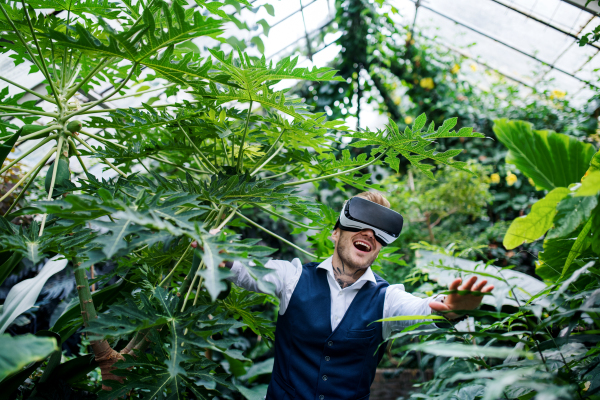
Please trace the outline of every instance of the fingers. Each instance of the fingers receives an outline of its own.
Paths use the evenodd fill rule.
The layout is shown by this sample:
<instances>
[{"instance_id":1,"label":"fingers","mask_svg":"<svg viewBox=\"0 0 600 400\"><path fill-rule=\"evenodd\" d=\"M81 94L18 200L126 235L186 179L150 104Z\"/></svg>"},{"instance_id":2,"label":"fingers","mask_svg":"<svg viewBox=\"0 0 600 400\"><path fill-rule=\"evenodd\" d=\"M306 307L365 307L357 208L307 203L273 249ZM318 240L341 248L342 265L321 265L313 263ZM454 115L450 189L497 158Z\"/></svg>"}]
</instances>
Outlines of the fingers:
<instances>
[{"instance_id":1,"label":"fingers","mask_svg":"<svg viewBox=\"0 0 600 400\"><path fill-rule=\"evenodd\" d=\"M481 291L482 288L487 284L487 280L482 280L482 281L477 283L473 285L472 290L473 291Z\"/></svg>"},{"instance_id":2,"label":"fingers","mask_svg":"<svg viewBox=\"0 0 600 400\"><path fill-rule=\"evenodd\" d=\"M448 311L451 309L445 304L440 302L434 301L432 302L430 302L429 305L431 309L438 312Z\"/></svg>"},{"instance_id":3,"label":"fingers","mask_svg":"<svg viewBox=\"0 0 600 400\"><path fill-rule=\"evenodd\" d=\"M462 282L462 280L461 278L457 278L449 284L449 290L457 290Z\"/></svg>"},{"instance_id":4,"label":"fingers","mask_svg":"<svg viewBox=\"0 0 600 400\"><path fill-rule=\"evenodd\" d=\"M460 290L464 290L468 291L471 290L471 289L477 280L477 278L476 276L472 276L465 282L463 284L459 289Z\"/></svg>"},{"instance_id":5,"label":"fingers","mask_svg":"<svg viewBox=\"0 0 600 400\"><path fill-rule=\"evenodd\" d=\"M493 285L489 285L482 290L480 291L483 293L488 293L493 292L491 291L495 288L494 287Z\"/></svg>"}]
</instances>

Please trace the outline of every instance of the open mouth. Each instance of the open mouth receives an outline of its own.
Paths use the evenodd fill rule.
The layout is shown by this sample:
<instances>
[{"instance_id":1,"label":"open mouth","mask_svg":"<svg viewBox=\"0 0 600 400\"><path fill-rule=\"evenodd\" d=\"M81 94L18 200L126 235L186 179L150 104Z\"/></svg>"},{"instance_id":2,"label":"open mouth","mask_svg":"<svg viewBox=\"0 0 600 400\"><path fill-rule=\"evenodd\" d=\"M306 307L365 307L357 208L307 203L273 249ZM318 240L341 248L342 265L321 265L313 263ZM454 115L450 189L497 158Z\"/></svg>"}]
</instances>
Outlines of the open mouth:
<instances>
[{"instance_id":1,"label":"open mouth","mask_svg":"<svg viewBox=\"0 0 600 400\"><path fill-rule=\"evenodd\" d=\"M356 249L362 252L370 252L372 248L370 244L365 241L361 240L355 240L353 244Z\"/></svg>"}]
</instances>

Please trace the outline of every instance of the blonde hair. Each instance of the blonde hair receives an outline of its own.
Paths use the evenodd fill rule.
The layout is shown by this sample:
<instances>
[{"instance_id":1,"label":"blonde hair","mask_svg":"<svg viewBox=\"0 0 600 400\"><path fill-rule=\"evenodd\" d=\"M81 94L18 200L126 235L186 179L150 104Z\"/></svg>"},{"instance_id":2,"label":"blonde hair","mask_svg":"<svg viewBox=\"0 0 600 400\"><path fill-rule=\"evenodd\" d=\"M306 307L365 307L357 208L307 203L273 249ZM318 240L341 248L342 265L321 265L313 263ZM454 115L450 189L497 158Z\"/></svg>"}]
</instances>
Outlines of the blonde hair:
<instances>
[{"instance_id":1,"label":"blonde hair","mask_svg":"<svg viewBox=\"0 0 600 400\"><path fill-rule=\"evenodd\" d=\"M385 207L390 208L390 202L382 195L378 192L368 191L367 192L363 192L353 197L360 197Z\"/></svg>"}]
</instances>

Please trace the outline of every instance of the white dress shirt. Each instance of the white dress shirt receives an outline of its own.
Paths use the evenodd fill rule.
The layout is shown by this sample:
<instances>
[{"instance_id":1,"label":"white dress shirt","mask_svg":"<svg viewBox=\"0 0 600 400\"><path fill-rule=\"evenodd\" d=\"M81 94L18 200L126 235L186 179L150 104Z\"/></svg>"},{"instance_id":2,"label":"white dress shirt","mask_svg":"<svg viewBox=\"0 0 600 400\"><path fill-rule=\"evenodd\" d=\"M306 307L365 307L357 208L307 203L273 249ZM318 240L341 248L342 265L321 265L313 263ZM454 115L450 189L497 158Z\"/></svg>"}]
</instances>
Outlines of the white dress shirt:
<instances>
[{"instance_id":1,"label":"white dress shirt","mask_svg":"<svg viewBox=\"0 0 600 400\"><path fill-rule=\"evenodd\" d=\"M342 289L336 281L334 276L332 264L332 256L321 263L318 267L326 270L330 289L331 307L331 326L333 331L338 325L358 292L367 281L376 282L375 276L370 267L366 271L353 285ZM283 315L286 311L293 293L302 273L302 265L300 259L296 258L291 261L271 260L264 266L275 271L263 277L264 281L271 283L275 286L275 293L280 302L279 314ZM434 298L420 298L405 292L403 284L394 284L387 288L384 301L383 318L398 316L423 315L431 315L429 304ZM240 262L234 262L231 270L234 276L229 279L238 286L254 292L264 292L258 288L258 283ZM384 322L382 331L384 339L388 338L393 332L401 330L408 326L422 321L416 320Z\"/></svg>"}]
</instances>

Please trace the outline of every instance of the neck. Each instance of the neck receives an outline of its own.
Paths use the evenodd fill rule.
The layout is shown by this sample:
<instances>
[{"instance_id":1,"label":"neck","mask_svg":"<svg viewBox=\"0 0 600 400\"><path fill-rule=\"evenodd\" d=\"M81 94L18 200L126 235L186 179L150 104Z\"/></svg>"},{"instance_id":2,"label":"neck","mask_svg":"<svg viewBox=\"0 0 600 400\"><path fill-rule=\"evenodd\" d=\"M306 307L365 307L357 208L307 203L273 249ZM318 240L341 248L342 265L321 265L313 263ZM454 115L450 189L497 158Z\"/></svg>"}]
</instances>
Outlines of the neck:
<instances>
[{"instance_id":1,"label":"neck","mask_svg":"<svg viewBox=\"0 0 600 400\"><path fill-rule=\"evenodd\" d=\"M367 268L359 268L353 267L344 262L339 256L336 248L332 261L334 276L336 280L342 289L350 286L356 282L366 271Z\"/></svg>"}]
</instances>

